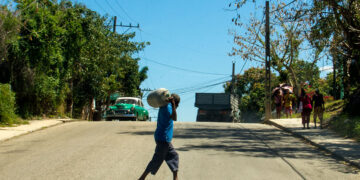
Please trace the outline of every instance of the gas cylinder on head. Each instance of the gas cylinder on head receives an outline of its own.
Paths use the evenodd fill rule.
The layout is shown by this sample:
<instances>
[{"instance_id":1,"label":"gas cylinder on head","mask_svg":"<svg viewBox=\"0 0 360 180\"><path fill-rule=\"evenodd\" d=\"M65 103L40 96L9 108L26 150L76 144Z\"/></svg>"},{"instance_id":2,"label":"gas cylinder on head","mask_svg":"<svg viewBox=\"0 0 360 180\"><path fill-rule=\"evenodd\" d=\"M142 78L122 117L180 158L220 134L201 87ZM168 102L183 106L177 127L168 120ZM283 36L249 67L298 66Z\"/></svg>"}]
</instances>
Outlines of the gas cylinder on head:
<instances>
[{"instance_id":1,"label":"gas cylinder on head","mask_svg":"<svg viewBox=\"0 0 360 180\"><path fill-rule=\"evenodd\" d=\"M171 96L170 91L165 88L160 88L153 91L151 91L147 97L147 101L150 106L156 108L164 106L168 104L168 98Z\"/></svg>"}]
</instances>

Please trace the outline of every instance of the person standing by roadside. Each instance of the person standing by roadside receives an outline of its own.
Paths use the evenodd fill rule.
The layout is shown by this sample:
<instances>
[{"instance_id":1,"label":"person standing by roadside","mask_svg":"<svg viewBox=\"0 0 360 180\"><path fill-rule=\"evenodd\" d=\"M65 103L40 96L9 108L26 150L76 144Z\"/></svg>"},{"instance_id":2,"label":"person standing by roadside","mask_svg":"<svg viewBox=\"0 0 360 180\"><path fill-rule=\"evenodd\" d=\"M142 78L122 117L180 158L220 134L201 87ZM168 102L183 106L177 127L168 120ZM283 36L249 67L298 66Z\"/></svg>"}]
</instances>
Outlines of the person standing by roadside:
<instances>
[{"instance_id":1,"label":"person standing by roadside","mask_svg":"<svg viewBox=\"0 0 360 180\"><path fill-rule=\"evenodd\" d=\"M303 109L301 115L302 115L302 119L303 129L305 129L305 124L307 125L307 129L310 129L309 125L311 112L312 111L311 98L306 93L304 89L302 87L301 92L301 96L299 100L302 102Z\"/></svg>"},{"instance_id":2,"label":"person standing by roadside","mask_svg":"<svg viewBox=\"0 0 360 180\"><path fill-rule=\"evenodd\" d=\"M179 158L178 154L175 150L171 142L173 135L173 121L177 121L177 114L176 109L180 102L180 97L176 94L172 94L167 105L160 107L158 114L157 127L154 134L156 145L155 152L152 159L139 179L140 180L144 180L149 173L155 175L158 170L163 162L165 161L173 174L173 180L177 180Z\"/></svg>"},{"instance_id":3,"label":"person standing by roadside","mask_svg":"<svg viewBox=\"0 0 360 180\"><path fill-rule=\"evenodd\" d=\"M317 128L316 124L316 120L318 116L320 120L320 129L322 129L323 121L323 113L325 109L324 105L324 101L323 96L319 91L319 89L316 89L314 96L312 98L312 104L314 108L314 113L313 118L314 120L315 128Z\"/></svg>"},{"instance_id":4,"label":"person standing by roadside","mask_svg":"<svg viewBox=\"0 0 360 180\"><path fill-rule=\"evenodd\" d=\"M292 116L292 106L294 99L294 98L288 89L287 91L286 89L285 94L283 99L284 99L285 112L287 119L290 114L290 119Z\"/></svg>"},{"instance_id":5,"label":"person standing by roadside","mask_svg":"<svg viewBox=\"0 0 360 180\"><path fill-rule=\"evenodd\" d=\"M274 103L276 108L276 118L279 119L281 118L281 114L283 101L283 98L280 92L280 90L276 90L275 93L274 99Z\"/></svg>"}]
</instances>

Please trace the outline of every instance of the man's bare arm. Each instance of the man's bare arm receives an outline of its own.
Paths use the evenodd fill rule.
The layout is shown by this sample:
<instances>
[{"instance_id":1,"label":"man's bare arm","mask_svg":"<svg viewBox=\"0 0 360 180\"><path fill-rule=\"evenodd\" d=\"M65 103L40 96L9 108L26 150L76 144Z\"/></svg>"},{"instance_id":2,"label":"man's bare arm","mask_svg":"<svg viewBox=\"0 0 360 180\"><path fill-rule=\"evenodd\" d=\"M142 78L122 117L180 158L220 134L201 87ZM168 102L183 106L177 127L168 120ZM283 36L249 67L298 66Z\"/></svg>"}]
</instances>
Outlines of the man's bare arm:
<instances>
[{"instance_id":1,"label":"man's bare arm","mask_svg":"<svg viewBox=\"0 0 360 180\"><path fill-rule=\"evenodd\" d=\"M172 105L172 110L171 119L175 121L177 121L177 114L176 109L175 102L174 98L171 98L169 99Z\"/></svg>"}]
</instances>

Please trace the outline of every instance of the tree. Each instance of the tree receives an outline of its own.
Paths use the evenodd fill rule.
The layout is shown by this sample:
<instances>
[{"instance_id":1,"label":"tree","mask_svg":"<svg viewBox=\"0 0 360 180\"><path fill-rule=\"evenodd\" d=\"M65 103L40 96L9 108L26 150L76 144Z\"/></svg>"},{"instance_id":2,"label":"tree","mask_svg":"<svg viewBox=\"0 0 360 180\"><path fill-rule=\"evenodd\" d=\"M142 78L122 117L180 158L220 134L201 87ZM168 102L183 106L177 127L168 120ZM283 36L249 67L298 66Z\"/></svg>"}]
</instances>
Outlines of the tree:
<instances>
[{"instance_id":1,"label":"tree","mask_svg":"<svg viewBox=\"0 0 360 180\"><path fill-rule=\"evenodd\" d=\"M16 11L20 13L16 17L20 26L18 36L9 46L7 56L9 65L4 68L13 89L16 93L16 98L19 112L21 116L26 117L37 115L59 114L61 109L66 109L66 113L72 117L82 117L86 119L91 118L91 106L94 99L104 100L113 92L119 91L132 96L140 95L139 85L146 77L146 67L139 72L138 59L133 58L134 53L142 50L148 43L130 41L135 35L134 33L122 35L112 32L106 16L102 16L82 5L75 4L67 0L58 1L48 0L16 0Z\"/></svg>"},{"instance_id":2,"label":"tree","mask_svg":"<svg viewBox=\"0 0 360 180\"><path fill-rule=\"evenodd\" d=\"M359 114L355 107L360 106L360 98L359 100L360 92L360 2L351 0L328 0L326 1L315 1L312 9L312 17L316 23L312 28L312 38L314 42L320 42L330 46L332 57L335 62L340 62L338 65L343 68L340 71L343 76L343 83L345 90L345 97L348 102L346 110L354 114Z\"/></svg>"},{"instance_id":3,"label":"tree","mask_svg":"<svg viewBox=\"0 0 360 180\"><path fill-rule=\"evenodd\" d=\"M250 68L245 71L243 75L236 75L236 82L235 86L236 92L239 96L240 102L239 106L241 119L246 121L250 120L259 119L263 116L265 108L265 104L263 103L265 100L265 68ZM278 86L279 82L276 77L276 75L272 73L271 75L272 81L271 86L273 87ZM230 92L232 86L231 81L225 85L225 92Z\"/></svg>"},{"instance_id":4,"label":"tree","mask_svg":"<svg viewBox=\"0 0 360 180\"><path fill-rule=\"evenodd\" d=\"M16 41L20 27L16 14L18 12L12 12L7 8L8 7L4 5L0 6L0 83L9 83L10 81L9 71L10 67L10 63L7 56L8 56L8 51L9 45L15 41Z\"/></svg>"},{"instance_id":5,"label":"tree","mask_svg":"<svg viewBox=\"0 0 360 180\"><path fill-rule=\"evenodd\" d=\"M308 41L309 35L308 31L311 26L311 22L307 13L308 4L301 1L292 1L287 4L281 1L276 1L272 6L270 14L271 24L270 52L272 68L284 77L283 80L287 80L294 88L297 95L299 95L301 84L306 81L312 81L318 71L307 71L309 74L307 79L299 78L299 74L305 69L310 68L311 70L316 69L316 62L322 57L320 53L322 51L311 51ZM264 65L265 59L265 40L264 19L261 20L252 15L249 22L245 24L240 23L240 14L237 17L233 19L236 25L243 29L242 33L231 32L234 36L234 41L237 46L233 48L231 55L240 55L243 59L258 62ZM236 8L240 8L247 1L237 1ZM307 67L298 69L305 64L311 65Z\"/></svg>"}]
</instances>

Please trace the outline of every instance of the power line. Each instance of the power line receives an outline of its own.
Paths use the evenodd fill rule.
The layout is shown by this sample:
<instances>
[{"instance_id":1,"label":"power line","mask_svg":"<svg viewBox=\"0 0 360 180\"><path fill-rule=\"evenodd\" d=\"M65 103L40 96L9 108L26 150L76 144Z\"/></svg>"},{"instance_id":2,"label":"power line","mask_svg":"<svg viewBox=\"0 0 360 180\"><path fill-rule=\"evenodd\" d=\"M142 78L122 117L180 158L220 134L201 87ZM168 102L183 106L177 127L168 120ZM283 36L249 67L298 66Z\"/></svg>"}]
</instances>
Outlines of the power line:
<instances>
[{"instance_id":1,"label":"power line","mask_svg":"<svg viewBox=\"0 0 360 180\"><path fill-rule=\"evenodd\" d=\"M115 14L117 14L117 12L108 1L109 0L105 0L105 1L110 8L114 13Z\"/></svg>"},{"instance_id":2,"label":"power line","mask_svg":"<svg viewBox=\"0 0 360 180\"><path fill-rule=\"evenodd\" d=\"M232 76L227 76L225 77L215 79L201 83L197 83L196 85L193 85L183 88L174 89L170 90L171 92L182 91L195 88L200 87L206 85L210 83L213 83L220 80L223 81L224 81L225 78L227 79L228 78Z\"/></svg>"},{"instance_id":3,"label":"power line","mask_svg":"<svg viewBox=\"0 0 360 180\"><path fill-rule=\"evenodd\" d=\"M101 9L106 13L108 12L100 5L101 4L96 1L98 0L94 0L94 1L100 8Z\"/></svg>"},{"instance_id":4,"label":"power line","mask_svg":"<svg viewBox=\"0 0 360 180\"><path fill-rule=\"evenodd\" d=\"M192 70L183 68L170 65L169 65L162 63L159 62L145 57L142 57L142 58L154 63L167 67L175 69L189 72L201 74L214 75L228 75L226 74L214 73L204 72Z\"/></svg>"},{"instance_id":5,"label":"power line","mask_svg":"<svg viewBox=\"0 0 360 180\"><path fill-rule=\"evenodd\" d=\"M196 91L207 88L222 84L223 84L229 81L223 81L221 82L209 85L203 86L204 87L195 88L185 91L181 92L178 92L179 96L181 94L183 94Z\"/></svg>"},{"instance_id":6,"label":"power line","mask_svg":"<svg viewBox=\"0 0 360 180\"><path fill-rule=\"evenodd\" d=\"M118 1L117 0L115 1L117 5L124 13L129 19L131 21L132 21L139 22L135 20L129 16L127 12L126 12L124 8L122 8L122 7Z\"/></svg>"},{"instance_id":7,"label":"power line","mask_svg":"<svg viewBox=\"0 0 360 180\"><path fill-rule=\"evenodd\" d=\"M179 94L179 95L188 93L198 91L202 89L205 89L210 87L215 86L226 83L227 82L229 81L222 81L224 82L217 83L210 85L194 89L182 92L177 93Z\"/></svg>"},{"instance_id":8,"label":"power line","mask_svg":"<svg viewBox=\"0 0 360 180\"><path fill-rule=\"evenodd\" d=\"M208 52L202 51L201 52L197 49L191 48L188 46L178 43L174 42L175 41L169 41L171 42L173 43L171 44L176 46L174 47L181 48L192 51L198 54L211 54L217 56L219 56L219 54L215 53L211 52L213 51ZM140 28L139 30L145 34L146 34L162 41L166 43L170 42L166 39L148 32L145 31Z\"/></svg>"},{"instance_id":9,"label":"power line","mask_svg":"<svg viewBox=\"0 0 360 180\"><path fill-rule=\"evenodd\" d=\"M207 87L207 88L211 88L215 87L211 85L215 84L214 83L214 81L217 81L222 80L219 83L228 82L229 81L224 81L225 78L229 78L229 76L225 76L227 77L218 78L210 81L202 82L204 83L199 83L195 85L189 86L184 88L172 89L168 90L171 92L177 92L175 93L182 92L190 92L195 91L199 89L203 89ZM141 90L143 91L151 91L154 89L146 88L144 89ZM148 93L144 93L143 98L147 97ZM211 84L209 86L209 83L213 83ZM217 85L218 83L215 83Z\"/></svg>"},{"instance_id":10,"label":"power line","mask_svg":"<svg viewBox=\"0 0 360 180\"><path fill-rule=\"evenodd\" d=\"M194 98L194 96L193 95L183 100L181 100L182 103L186 102ZM210 86L212 87L203 88L205 89L201 92L205 92L204 93L209 91L215 87L216 86Z\"/></svg>"},{"instance_id":11,"label":"power line","mask_svg":"<svg viewBox=\"0 0 360 180\"><path fill-rule=\"evenodd\" d=\"M197 91L199 90L208 88L213 87L217 85L225 83L230 81L232 79L229 79L225 81L223 80L219 82L210 84L205 84L201 86L190 87L181 89L181 88L179 89L169 90L170 92L174 92L180 95L180 94L184 94ZM148 96L143 96L143 98L145 98ZM223 77L222 79L224 79Z\"/></svg>"}]
</instances>

